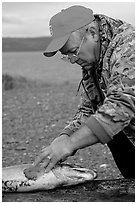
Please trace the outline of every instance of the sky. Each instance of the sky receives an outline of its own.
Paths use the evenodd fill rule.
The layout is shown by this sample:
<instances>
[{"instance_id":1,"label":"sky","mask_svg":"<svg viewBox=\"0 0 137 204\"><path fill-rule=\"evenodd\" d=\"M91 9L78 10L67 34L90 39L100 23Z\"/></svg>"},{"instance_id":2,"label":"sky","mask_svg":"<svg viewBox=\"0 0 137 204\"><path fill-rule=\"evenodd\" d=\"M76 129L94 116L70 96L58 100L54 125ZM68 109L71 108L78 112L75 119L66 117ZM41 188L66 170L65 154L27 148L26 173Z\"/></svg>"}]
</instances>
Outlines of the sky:
<instances>
[{"instance_id":1,"label":"sky","mask_svg":"<svg viewBox=\"0 0 137 204\"><path fill-rule=\"evenodd\" d=\"M94 14L104 14L110 16L110 17L120 19L132 24L133 25L135 25L135 4L133 1L125 2L91 2L93 1L87 2L33 2L7 2L3 1L2 4L2 37L31 37L44 36L48 36L50 35L49 28L48 24L51 17L62 10L63 9L73 5L82 5L86 7L90 8L93 10Z\"/></svg>"}]
</instances>

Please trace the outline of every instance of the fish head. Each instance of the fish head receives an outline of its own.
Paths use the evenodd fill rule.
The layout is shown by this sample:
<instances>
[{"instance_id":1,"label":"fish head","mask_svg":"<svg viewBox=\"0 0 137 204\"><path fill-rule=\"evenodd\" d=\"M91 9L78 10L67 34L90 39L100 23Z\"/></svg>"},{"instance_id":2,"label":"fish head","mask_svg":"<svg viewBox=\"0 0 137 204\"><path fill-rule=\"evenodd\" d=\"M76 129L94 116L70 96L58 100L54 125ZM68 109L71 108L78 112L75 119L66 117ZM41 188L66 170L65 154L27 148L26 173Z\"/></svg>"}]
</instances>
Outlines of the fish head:
<instances>
[{"instance_id":1,"label":"fish head","mask_svg":"<svg viewBox=\"0 0 137 204\"><path fill-rule=\"evenodd\" d=\"M58 179L66 181L66 185L71 185L79 183L82 183L86 181L90 181L96 178L97 177L97 173L95 171L85 168L82 167L78 165L66 164L59 164L59 166L57 166L52 170L54 174Z\"/></svg>"}]
</instances>

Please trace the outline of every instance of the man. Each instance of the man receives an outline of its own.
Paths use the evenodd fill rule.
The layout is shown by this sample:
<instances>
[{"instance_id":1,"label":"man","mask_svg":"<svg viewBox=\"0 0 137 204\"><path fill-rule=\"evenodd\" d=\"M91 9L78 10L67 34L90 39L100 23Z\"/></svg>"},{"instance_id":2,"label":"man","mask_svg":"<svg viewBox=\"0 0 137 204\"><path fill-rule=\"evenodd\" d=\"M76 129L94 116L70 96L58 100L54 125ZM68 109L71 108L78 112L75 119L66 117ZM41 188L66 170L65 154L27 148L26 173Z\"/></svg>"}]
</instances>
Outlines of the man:
<instances>
[{"instance_id":1,"label":"man","mask_svg":"<svg viewBox=\"0 0 137 204\"><path fill-rule=\"evenodd\" d=\"M135 67L134 44L134 36L135 38L134 28L129 24L120 20L116 20L103 15L94 15L91 9L80 6L73 6L64 10L63 10L51 18L50 23L50 30L52 35L51 42L44 53L45 57L50 57L54 55L59 51L64 56L72 63L76 63L81 66L83 76L78 89L83 85L83 92L81 96L81 102L73 119L63 130L57 138L47 147L41 150L40 154L34 163L34 167L42 162L42 166L45 167L47 172L51 170L57 162L65 160L68 157L72 155L79 149L98 143L107 144L122 175L126 178L134 178L135 172L135 150L134 146L135 108L135 103L134 86L135 78L134 71Z\"/></svg>"}]
</instances>

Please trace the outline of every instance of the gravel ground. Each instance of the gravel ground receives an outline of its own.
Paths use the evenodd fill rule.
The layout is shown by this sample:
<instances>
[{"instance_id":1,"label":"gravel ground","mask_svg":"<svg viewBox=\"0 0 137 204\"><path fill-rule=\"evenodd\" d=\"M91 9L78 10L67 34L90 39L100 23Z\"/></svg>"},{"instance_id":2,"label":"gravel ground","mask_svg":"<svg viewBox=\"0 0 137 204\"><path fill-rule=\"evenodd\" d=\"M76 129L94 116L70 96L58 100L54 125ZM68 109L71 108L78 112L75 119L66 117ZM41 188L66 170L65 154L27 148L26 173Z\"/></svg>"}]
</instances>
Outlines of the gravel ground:
<instances>
[{"instance_id":1,"label":"gravel ground","mask_svg":"<svg viewBox=\"0 0 137 204\"><path fill-rule=\"evenodd\" d=\"M3 141L2 145L3 149L3 166L7 166L24 163L29 163L34 161L35 157L43 146L47 146L60 132L71 119L76 111L80 96L76 97L76 85L74 84L66 83L62 85L38 85L25 87L16 87L10 90L3 90L3 123L2 127L3 131ZM98 144L91 147L86 148L77 152L75 156L69 158L68 161L80 164L85 167L97 170L99 179L103 178L108 179L118 178L122 176L121 175L114 162L111 154L107 147L100 144Z\"/></svg>"},{"instance_id":2,"label":"gravel ground","mask_svg":"<svg viewBox=\"0 0 137 204\"><path fill-rule=\"evenodd\" d=\"M76 97L76 85L69 83L65 83L61 85L51 84L45 84L30 86L23 86L15 87L9 90L3 90L2 118L3 118L2 126L3 138L2 149L3 167L25 163L29 163L33 162L35 158L38 154L40 150L43 146L47 146L60 132L71 119L76 111L79 100L79 96ZM97 145L80 150L72 157L68 158L67 162L77 163L84 167L97 170L98 175L98 179L112 179L123 178L119 171L114 162L111 154L106 145L99 144L95 144Z\"/></svg>"}]
</instances>

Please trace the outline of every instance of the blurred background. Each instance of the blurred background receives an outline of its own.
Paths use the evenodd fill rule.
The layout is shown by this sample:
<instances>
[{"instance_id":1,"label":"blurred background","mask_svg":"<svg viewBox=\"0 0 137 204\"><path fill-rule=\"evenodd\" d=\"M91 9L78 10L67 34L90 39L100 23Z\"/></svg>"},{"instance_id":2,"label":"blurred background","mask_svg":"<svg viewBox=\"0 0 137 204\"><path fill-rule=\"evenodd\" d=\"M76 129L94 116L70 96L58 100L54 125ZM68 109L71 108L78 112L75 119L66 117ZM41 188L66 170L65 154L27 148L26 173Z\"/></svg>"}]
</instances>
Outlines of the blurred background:
<instances>
[{"instance_id":1,"label":"blurred background","mask_svg":"<svg viewBox=\"0 0 137 204\"><path fill-rule=\"evenodd\" d=\"M121 19L135 26L135 2L2 2L2 49L3 53L2 58L3 62L2 65L2 69L3 73L8 73L14 75L20 75L34 79L38 79L50 82L56 80L57 82L66 81L70 81L79 79L80 73L80 69L75 69L76 65L71 65L62 61L59 54L58 54L51 58L47 58L42 55L42 53L46 48L50 41L49 38L49 29L48 25L50 18L58 12L64 9L73 5L82 5L92 9L94 13L103 14L107 15L113 18Z\"/></svg>"},{"instance_id":2,"label":"blurred background","mask_svg":"<svg viewBox=\"0 0 137 204\"><path fill-rule=\"evenodd\" d=\"M49 32L48 23L51 17L58 12L65 8L69 7L73 5L82 5L86 7L88 7L92 9L94 13L103 14L116 18L118 18L128 22L134 25L135 23L135 16L134 18L135 12L134 3L132 2L39 2L4 2L2 4L2 9L3 27L2 31L3 37L24 37L45 36L49 35Z\"/></svg>"}]
</instances>

